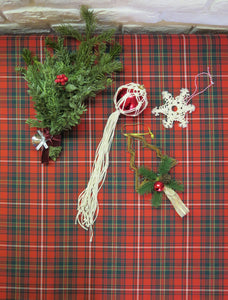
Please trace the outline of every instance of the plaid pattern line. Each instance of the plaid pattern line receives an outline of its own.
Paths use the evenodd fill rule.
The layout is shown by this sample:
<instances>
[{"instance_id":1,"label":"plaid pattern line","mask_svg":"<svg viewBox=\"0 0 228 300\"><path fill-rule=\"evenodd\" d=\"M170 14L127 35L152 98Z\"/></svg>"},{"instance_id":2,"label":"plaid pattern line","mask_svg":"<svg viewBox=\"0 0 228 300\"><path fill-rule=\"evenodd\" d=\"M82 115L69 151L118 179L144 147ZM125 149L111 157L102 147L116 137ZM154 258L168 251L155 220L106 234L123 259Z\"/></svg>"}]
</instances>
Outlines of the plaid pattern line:
<instances>
[{"instance_id":1,"label":"plaid pattern line","mask_svg":"<svg viewBox=\"0 0 228 300\"><path fill-rule=\"evenodd\" d=\"M33 53L43 58L44 36L0 36L0 43L0 217L0 299L35 300L107 299L130 300L164 299L187 300L205 299L216 300L228 299L228 228L227 224L228 212L227 198L228 190L226 179L228 175L228 35L121 35L116 37L122 46L121 60L124 66L123 72L116 75L113 85L88 103L88 111L82 116L81 123L71 131L64 134L62 154L56 163L52 162L47 166L40 165L40 155L31 144L31 136L36 132L25 124L26 118L35 116L33 106L27 92L27 85L23 78L15 72L15 67L21 63L21 50L29 47ZM178 217L168 200L164 198L161 208L151 208L151 195L139 196L134 189L134 174L129 168L130 155L127 151L127 140L121 133L121 128L127 124L136 131L144 131L148 126L155 135L154 143L170 156L176 158L179 163L172 171L173 176L184 183L185 191L179 195L191 211L184 219ZM105 182L98 196L100 211L94 227L93 243L89 243L89 233L74 224L78 196L88 182L95 152L108 117L114 110L112 99L118 86L131 82L138 82L145 85L149 102L148 108L137 118L120 116L110 154L110 164ZM215 85L190 101L197 107L194 113L188 115L189 125L184 129L175 124L171 130L162 126L162 116L156 117L150 113L153 108L162 104L161 92L165 90L177 97L181 88L186 87L193 93L195 75L206 71L209 66ZM155 154L135 143L136 163L156 169L158 162ZM200 79L199 86L202 90L207 80ZM75 47L73 42L69 41L69 47Z\"/></svg>"}]
</instances>

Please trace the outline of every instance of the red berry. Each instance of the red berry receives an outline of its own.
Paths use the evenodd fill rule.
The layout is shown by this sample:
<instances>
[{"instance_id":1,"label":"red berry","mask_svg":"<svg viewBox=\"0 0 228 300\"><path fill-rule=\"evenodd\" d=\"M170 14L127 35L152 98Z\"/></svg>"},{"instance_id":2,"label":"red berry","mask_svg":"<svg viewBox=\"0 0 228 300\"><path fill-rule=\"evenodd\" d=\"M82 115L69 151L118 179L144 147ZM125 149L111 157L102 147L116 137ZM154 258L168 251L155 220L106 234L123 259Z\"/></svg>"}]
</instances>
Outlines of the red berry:
<instances>
[{"instance_id":1,"label":"red berry","mask_svg":"<svg viewBox=\"0 0 228 300\"><path fill-rule=\"evenodd\" d=\"M64 79L66 83L68 80L68 79L65 75Z\"/></svg>"},{"instance_id":2,"label":"red berry","mask_svg":"<svg viewBox=\"0 0 228 300\"><path fill-rule=\"evenodd\" d=\"M61 85L65 85L65 82L61 82Z\"/></svg>"},{"instance_id":3,"label":"red berry","mask_svg":"<svg viewBox=\"0 0 228 300\"><path fill-rule=\"evenodd\" d=\"M55 79L55 82L58 83L58 79Z\"/></svg>"},{"instance_id":4,"label":"red berry","mask_svg":"<svg viewBox=\"0 0 228 300\"><path fill-rule=\"evenodd\" d=\"M60 79L61 77L61 75L57 75L57 79Z\"/></svg>"}]
</instances>

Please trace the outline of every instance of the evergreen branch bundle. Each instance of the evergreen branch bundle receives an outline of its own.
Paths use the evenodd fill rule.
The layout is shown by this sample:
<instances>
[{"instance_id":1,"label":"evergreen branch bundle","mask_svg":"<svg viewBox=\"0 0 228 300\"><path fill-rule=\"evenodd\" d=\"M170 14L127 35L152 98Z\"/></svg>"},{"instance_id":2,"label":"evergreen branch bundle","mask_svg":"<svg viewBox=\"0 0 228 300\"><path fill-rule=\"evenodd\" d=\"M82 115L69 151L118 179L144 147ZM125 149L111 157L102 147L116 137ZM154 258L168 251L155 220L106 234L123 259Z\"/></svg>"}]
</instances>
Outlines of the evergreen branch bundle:
<instances>
[{"instance_id":1,"label":"evergreen branch bundle","mask_svg":"<svg viewBox=\"0 0 228 300\"><path fill-rule=\"evenodd\" d=\"M22 55L27 68L21 67L17 68L23 75L28 84L28 93L32 98L36 112L36 119L28 119L27 122L30 126L49 130L51 136L57 135L71 128L79 123L81 116L86 110L85 100L91 97L95 97L97 93L103 90L112 84L112 73L122 70L122 64L118 59L121 49L120 45L113 41L113 36L114 32L111 30L95 35L96 21L95 14L83 5L81 8L81 16L86 24L86 30L84 35L80 33L75 29L67 25L63 25L58 28L59 35L57 40L46 38L45 58L42 63L37 57L33 56L29 49L24 49ZM67 36L80 42L76 49L71 50L63 44ZM61 152L52 150L49 156L55 160ZM55 80L60 75L65 76L65 81L62 83Z\"/></svg>"}]
</instances>

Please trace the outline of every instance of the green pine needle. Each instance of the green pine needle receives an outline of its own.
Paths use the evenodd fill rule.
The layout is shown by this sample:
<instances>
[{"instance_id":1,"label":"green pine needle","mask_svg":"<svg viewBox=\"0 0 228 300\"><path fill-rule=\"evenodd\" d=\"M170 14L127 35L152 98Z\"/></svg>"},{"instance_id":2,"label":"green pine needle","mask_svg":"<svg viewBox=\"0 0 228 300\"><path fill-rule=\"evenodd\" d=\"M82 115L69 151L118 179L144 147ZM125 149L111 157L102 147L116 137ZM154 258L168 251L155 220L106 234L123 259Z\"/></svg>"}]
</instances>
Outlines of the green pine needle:
<instances>
[{"instance_id":1,"label":"green pine needle","mask_svg":"<svg viewBox=\"0 0 228 300\"><path fill-rule=\"evenodd\" d=\"M96 27L96 19L95 15L87 6L83 5L82 7L81 5L80 13L82 18L86 23L86 39L87 39L91 38L92 34L93 34Z\"/></svg>"},{"instance_id":2,"label":"green pine needle","mask_svg":"<svg viewBox=\"0 0 228 300\"><path fill-rule=\"evenodd\" d=\"M184 189L184 185L174 180L172 180L168 183L170 184L166 184L168 187L176 191L183 191Z\"/></svg>"},{"instance_id":3,"label":"green pine needle","mask_svg":"<svg viewBox=\"0 0 228 300\"><path fill-rule=\"evenodd\" d=\"M157 174L152 170L150 170L146 168L143 166L141 166L138 171L139 172L139 176L140 175L147 179L151 181L155 181L157 177Z\"/></svg>"},{"instance_id":4,"label":"green pine needle","mask_svg":"<svg viewBox=\"0 0 228 300\"><path fill-rule=\"evenodd\" d=\"M45 40L45 45L50 48L53 49L59 49L58 42L55 41L48 37L46 37Z\"/></svg>"},{"instance_id":5,"label":"green pine needle","mask_svg":"<svg viewBox=\"0 0 228 300\"><path fill-rule=\"evenodd\" d=\"M116 43L115 42L112 46L111 44L110 50L110 54L113 59L119 56L120 53L122 48L120 44Z\"/></svg>"},{"instance_id":6,"label":"green pine needle","mask_svg":"<svg viewBox=\"0 0 228 300\"><path fill-rule=\"evenodd\" d=\"M104 39L105 40L110 43L111 42L113 41L113 35L114 35L116 30L114 29L110 29L108 30L103 32L98 36L95 37L95 38L97 42L97 43L101 43Z\"/></svg>"},{"instance_id":7,"label":"green pine needle","mask_svg":"<svg viewBox=\"0 0 228 300\"><path fill-rule=\"evenodd\" d=\"M149 181L145 182L144 182L139 186L138 191L138 193L141 195L151 193L153 189L153 184Z\"/></svg>"},{"instance_id":8,"label":"green pine needle","mask_svg":"<svg viewBox=\"0 0 228 300\"><path fill-rule=\"evenodd\" d=\"M33 62L32 52L28 49L26 48L24 49L23 49L22 53L22 57L24 60L26 64L27 65L31 65Z\"/></svg>"},{"instance_id":9,"label":"green pine needle","mask_svg":"<svg viewBox=\"0 0 228 300\"><path fill-rule=\"evenodd\" d=\"M159 207L161 205L162 197L162 192L160 192L154 191L153 194L152 198L151 202L152 200L152 205L155 207Z\"/></svg>"},{"instance_id":10,"label":"green pine needle","mask_svg":"<svg viewBox=\"0 0 228 300\"><path fill-rule=\"evenodd\" d=\"M72 27L74 26L69 25L63 25L59 26L56 30L61 36L65 36L74 38L79 41L82 41L83 39L83 37L80 32L76 29Z\"/></svg>"},{"instance_id":11,"label":"green pine needle","mask_svg":"<svg viewBox=\"0 0 228 300\"><path fill-rule=\"evenodd\" d=\"M40 123L38 120L32 119L27 119L26 122L30 127L35 127L39 128L42 127L41 121Z\"/></svg>"},{"instance_id":12,"label":"green pine needle","mask_svg":"<svg viewBox=\"0 0 228 300\"><path fill-rule=\"evenodd\" d=\"M158 173L161 175L167 174L173 166L175 160L173 158L166 156L164 156L161 161L160 165L159 166Z\"/></svg>"}]
</instances>

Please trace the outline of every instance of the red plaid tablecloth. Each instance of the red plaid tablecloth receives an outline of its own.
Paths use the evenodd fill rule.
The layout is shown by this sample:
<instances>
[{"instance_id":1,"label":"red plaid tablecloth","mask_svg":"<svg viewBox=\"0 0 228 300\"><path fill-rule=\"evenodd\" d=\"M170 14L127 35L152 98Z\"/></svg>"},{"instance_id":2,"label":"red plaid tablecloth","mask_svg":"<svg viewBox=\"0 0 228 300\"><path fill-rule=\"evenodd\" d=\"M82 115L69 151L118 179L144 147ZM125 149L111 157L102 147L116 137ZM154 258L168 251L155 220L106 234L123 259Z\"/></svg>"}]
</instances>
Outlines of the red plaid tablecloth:
<instances>
[{"instance_id":1,"label":"red plaid tablecloth","mask_svg":"<svg viewBox=\"0 0 228 300\"><path fill-rule=\"evenodd\" d=\"M34 116L33 105L29 98L25 80L15 72L15 67L21 63L21 50L28 47L39 56L44 57L44 36L0 36L0 43L0 203L0 299L34 300L111 299L125 300L158 299L216 299L228 299L228 181L228 64L228 35L203 36L189 35L127 35L116 37L123 47L121 57L124 67L123 72L117 75L113 86L88 103L88 111L83 115L80 125L72 131L63 135L63 150L60 159L45 166L40 163L40 155L31 144L31 137L36 132L25 124L26 118ZM129 157L126 138L120 133L124 124L134 124L134 131L145 131L149 126L155 136L154 143L170 156L176 158L179 162L172 172L185 186L185 191L179 194L191 212L181 220L165 197L161 208L151 208L150 195L140 196L134 191L134 175L129 168ZM88 182L96 148L101 138L108 116L114 111L112 97L120 85L134 81L144 84L148 94L149 106L138 118L120 116L110 154L110 165L105 183L99 194L100 213L94 227L94 238L90 245L88 233L74 224L78 196ZM193 94L195 74L207 71L208 66L213 77L214 85L204 93L192 99L191 103L196 106L196 111L189 115L189 126L183 130L176 123L173 129L165 129L162 124L162 117L151 115L151 109L162 104L161 92L166 90L177 96L182 88L187 87ZM158 161L155 155L136 142L137 163L155 168ZM201 89L209 82L202 77L198 84Z\"/></svg>"}]
</instances>

